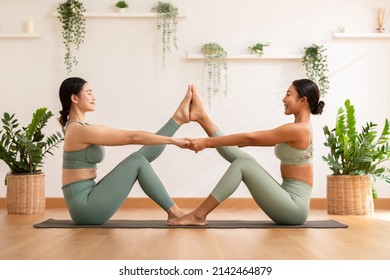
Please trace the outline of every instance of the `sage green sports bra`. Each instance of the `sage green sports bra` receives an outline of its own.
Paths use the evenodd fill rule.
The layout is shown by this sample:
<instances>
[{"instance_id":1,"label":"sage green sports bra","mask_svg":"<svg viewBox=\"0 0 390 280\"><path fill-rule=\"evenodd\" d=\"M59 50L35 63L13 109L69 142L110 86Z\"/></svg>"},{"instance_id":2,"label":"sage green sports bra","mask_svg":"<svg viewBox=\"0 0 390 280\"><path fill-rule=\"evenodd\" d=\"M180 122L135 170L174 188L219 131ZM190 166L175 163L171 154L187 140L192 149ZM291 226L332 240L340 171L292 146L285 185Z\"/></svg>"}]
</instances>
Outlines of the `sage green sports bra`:
<instances>
[{"instance_id":1,"label":"sage green sports bra","mask_svg":"<svg viewBox=\"0 0 390 280\"><path fill-rule=\"evenodd\" d=\"M312 163L313 155L312 132L311 134L309 147L305 149L299 149L292 147L286 143L283 143L275 145L274 152L277 158L280 159L282 164L295 165L303 165L310 164ZM311 132L311 128L310 131Z\"/></svg>"},{"instance_id":2,"label":"sage green sports bra","mask_svg":"<svg viewBox=\"0 0 390 280\"><path fill-rule=\"evenodd\" d=\"M75 169L92 168L96 168L98 163L102 162L104 158L105 154L105 150L103 146L96 145L92 144L81 150L77 151L63 151L63 163L62 167L65 169ZM80 122L76 122L82 125L85 125Z\"/></svg>"}]
</instances>

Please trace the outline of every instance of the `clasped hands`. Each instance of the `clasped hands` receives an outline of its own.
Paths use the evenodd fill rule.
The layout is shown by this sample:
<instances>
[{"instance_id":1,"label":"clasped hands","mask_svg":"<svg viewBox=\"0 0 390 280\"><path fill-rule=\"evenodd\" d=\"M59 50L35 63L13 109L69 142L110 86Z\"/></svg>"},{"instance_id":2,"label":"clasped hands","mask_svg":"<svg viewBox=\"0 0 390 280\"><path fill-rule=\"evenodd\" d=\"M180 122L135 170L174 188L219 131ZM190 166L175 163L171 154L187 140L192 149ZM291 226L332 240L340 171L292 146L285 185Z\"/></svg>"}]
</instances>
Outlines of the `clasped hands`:
<instances>
[{"instance_id":1,"label":"clasped hands","mask_svg":"<svg viewBox=\"0 0 390 280\"><path fill-rule=\"evenodd\" d=\"M206 143L206 139L208 138L194 138L196 139L185 137L187 138L175 138L175 141L177 141L175 144L179 147L183 149L187 149L195 151L196 153L200 151L201 151L207 147Z\"/></svg>"}]
</instances>

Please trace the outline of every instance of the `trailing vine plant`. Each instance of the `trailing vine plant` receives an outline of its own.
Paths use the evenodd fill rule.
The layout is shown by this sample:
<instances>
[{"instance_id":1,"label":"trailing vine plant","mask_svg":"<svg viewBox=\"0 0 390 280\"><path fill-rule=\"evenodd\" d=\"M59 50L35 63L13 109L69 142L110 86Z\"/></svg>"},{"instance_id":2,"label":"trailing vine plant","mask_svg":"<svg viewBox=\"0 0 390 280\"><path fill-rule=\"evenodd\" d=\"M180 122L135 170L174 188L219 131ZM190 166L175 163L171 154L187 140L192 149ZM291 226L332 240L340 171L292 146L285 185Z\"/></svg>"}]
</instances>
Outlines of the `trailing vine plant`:
<instances>
[{"instance_id":1,"label":"trailing vine plant","mask_svg":"<svg viewBox=\"0 0 390 280\"><path fill-rule=\"evenodd\" d=\"M321 45L313 44L304 48L304 55L302 61L305 71L307 78L317 83L319 87L320 92L321 96L325 96L328 91L329 87L328 69L327 56L325 53L326 49Z\"/></svg>"},{"instance_id":2,"label":"trailing vine plant","mask_svg":"<svg viewBox=\"0 0 390 280\"><path fill-rule=\"evenodd\" d=\"M58 13L58 17L62 25L62 32L63 42L66 49L64 60L68 74L69 75L72 71L74 65L77 65L78 62L76 57L74 54L74 50L79 51L80 45L84 42L85 32L85 19L82 14L86 11L83 4L77 0L66 0L66 2L60 3L57 9Z\"/></svg>"},{"instance_id":3,"label":"trailing vine plant","mask_svg":"<svg viewBox=\"0 0 390 280\"><path fill-rule=\"evenodd\" d=\"M178 49L177 42L177 24L178 8L169 2L164 2L158 1L156 5L152 8L152 12L157 12L157 29L162 31L162 64L165 68L166 57L166 53L171 52L172 43L176 50Z\"/></svg>"},{"instance_id":4,"label":"trailing vine plant","mask_svg":"<svg viewBox=\"0 0 390 280\"><path fill-rule=\"evenodd\" d=\"M222 83L222 69L224 72L224 82L225 86L223 90L225 97L227 94L228 78L226 58L227 58L227 53L219 44L215 43L207 43L202 46L201 51L205 58L205 62L207 67L208 77L208 85L207 89L208 93L208 102L211 106L211 98L212 94L217 94L221 91Z\"/></svg>"}]
</instances>

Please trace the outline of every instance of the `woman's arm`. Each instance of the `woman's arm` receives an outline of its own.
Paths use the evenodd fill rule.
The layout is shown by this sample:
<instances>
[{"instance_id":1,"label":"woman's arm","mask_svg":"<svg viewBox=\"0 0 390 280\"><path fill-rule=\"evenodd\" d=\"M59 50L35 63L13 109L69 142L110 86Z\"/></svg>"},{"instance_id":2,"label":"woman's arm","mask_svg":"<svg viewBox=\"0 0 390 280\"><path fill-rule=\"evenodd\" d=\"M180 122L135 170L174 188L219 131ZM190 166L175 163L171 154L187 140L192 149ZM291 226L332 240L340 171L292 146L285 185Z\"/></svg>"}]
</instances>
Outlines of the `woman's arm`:
<instances>
[{"instance_id":1,"label":"woman's arm","mask_svg":"<svg viewBox=\"0 0 390 280\"><path fill-rule=\"evenodd\" d=\"M66 135L66 140L72 140L68 142L77 143L84 145L89 145L91 144L107 146L116 146L132 144L152 145L163 144L173 144L184 148L188 142L187 140L158 135L144 131L133 131L117 129L106 126L98 125L82 125L74 124L69 126Z\"/></svg>"},{"instance_id":2,"label":"woman's arm","mask_svg":"<svg viewBox=\"0 0 390 280\"><path fill-rule=\"evenodd\" d=\"M206 138L192 139L192 148L197 151L200 151L206 148L213 148L221 146L237 146L241 147L248 146L273 146L280 143L293 143L305 140L308 135L305 128L301 125L297 124L286 124L271 130L267 130L244 133L233 134L224 136ZM308 138L309 142L311 140Z\"/></svg>"}]
</instances>

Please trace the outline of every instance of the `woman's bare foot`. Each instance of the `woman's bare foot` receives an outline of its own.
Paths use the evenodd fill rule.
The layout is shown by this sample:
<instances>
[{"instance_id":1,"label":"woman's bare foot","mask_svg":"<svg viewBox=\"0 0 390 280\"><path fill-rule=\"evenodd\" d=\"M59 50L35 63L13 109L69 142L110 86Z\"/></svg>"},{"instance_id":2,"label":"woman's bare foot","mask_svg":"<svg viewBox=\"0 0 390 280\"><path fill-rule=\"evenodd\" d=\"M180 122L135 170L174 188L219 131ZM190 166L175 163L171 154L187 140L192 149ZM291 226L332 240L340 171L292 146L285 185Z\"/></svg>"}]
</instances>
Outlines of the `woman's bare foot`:
<instances>
[{"instance_id":1,"label":"woman's bare foot","mask_svg":"<svg viewBox=\"0 0 390 280\"><path fill-rule=\"evenodd\" d=\"M184 98L179 105L172 117L173 120L179 125L181 125L190 121L190 108L192 97L192 92L191 87L189 84L187 92Z\"/></svg>"},{"instance_id":2,"label":"woman's bare foot","mask_svg":"<svg viewBox=\"0 0 390 280\"><path fill-rule=\"evenodd\" d=\"M167 212L168 214L168 225L172 225L185 215L185 212L180 209L175 203Z\"/></svg>"},{"instance_id":3,"label":"woman's bare foot","mask_svg":"<svg viewBox=\"0 0 390 280\"><path fill-rule=\"evenodd\" d=\"M203 118L207 115L202 102L200 98L194 85L191 86L192 94L192 102L190 112L190 121L201 122Z\"/></svg>"},{"instance_id":4,"label":"woman's bare foot","mask_svg":"<svg viewBox=\"0 0 390 280\"><path fill-rule=\"evenodd\" d=\"M179 219L175 221L174 220L172 224L169 225L183 225L198 226L202 226L207 224L206 218L204 217L198 217L194 211L183 216Z\"/></svg>"}]
</instances>

